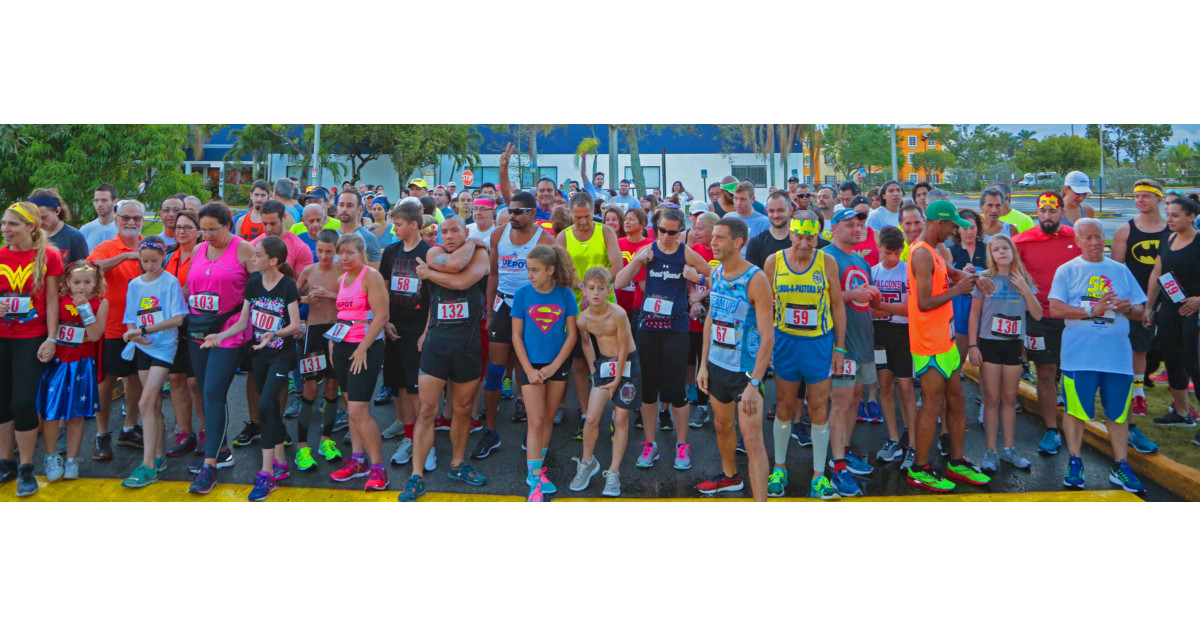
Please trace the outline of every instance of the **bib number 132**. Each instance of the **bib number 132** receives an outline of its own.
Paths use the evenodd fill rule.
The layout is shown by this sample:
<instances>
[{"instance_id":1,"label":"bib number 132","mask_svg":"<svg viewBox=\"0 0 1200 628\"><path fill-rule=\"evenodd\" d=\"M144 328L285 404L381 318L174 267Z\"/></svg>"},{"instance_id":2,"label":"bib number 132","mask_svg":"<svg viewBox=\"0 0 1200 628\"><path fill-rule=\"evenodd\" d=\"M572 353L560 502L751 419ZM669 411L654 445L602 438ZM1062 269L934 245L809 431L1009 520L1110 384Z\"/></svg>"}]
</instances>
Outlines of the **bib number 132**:
<instances>
[{"instance_id":1,"label":"bib number 132","mask_svg":"<svg viewBox=\"0 0 1200 628\"><path fill-rule=\"evenodd\" d=\"M445 321L466 320L468 317L468 310L467 303L440 303L438 306L438 318Z\"/></svg>"}]
</instances>

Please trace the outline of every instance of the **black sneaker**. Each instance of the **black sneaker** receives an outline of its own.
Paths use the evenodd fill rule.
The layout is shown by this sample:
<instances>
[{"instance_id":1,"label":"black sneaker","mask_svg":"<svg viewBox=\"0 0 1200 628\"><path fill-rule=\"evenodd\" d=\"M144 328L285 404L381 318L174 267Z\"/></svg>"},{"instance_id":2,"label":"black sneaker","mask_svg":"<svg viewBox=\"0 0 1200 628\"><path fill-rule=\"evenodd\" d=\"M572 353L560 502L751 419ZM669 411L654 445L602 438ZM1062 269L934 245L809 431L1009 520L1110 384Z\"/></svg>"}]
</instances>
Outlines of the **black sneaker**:
<instances>
[{"instance_id":1,"label":"black sneaker","mask_svg":"<svg viewBox=\"0 0 1200 628\"><path fill-rule=\"evenodd\" d=\"M471 459L480 460L489 456L491 452L498 448L501 443L501 439L496 431L484 428L477 444L471 455Z\"/></svg>"},{"instance_id":2,"label":"black sneaker","mask_svg":"<svg viewBox=\"0 0 1200 628\"><path fill-rule=\"evenodd\" d=\"M518 397L515 402L514 407L514 411L512 417L513 422L527 421L527 413L524 401L522 398Z\"/></svg>"},{"instance_id":3,"label":"black sneaker","mask_svg":"<svg viewBox=\"0 0 1200 628\"><path fill-rule=\"evenodd\" d=\"M246 420L244 429L237 435L233 441L233 445L240 447L249 445L261 437L260 426L257 424Z\"/></svg>"},{"instance_id":4,"label":"black sneaker","mask_svg":"<svg viewBox=\"0 0 1200 628\"><path fill-rule=\"evenodd\" d=\"M289 419L294 419L299 417L302 403L300 394L296 394L291 397L284 412L284 418Z\"/></svg>"},{"instance_id":5,"label":"black sneaker","mask_svg":"<svg viewBox=\"0 0 1200 628\"><path fill-rule=\"evenodd\" d=\"M572 436L573 439L581 441L583 438L584 423L581 421Z\"/></svg>"},{"instance_id":6,"label":"black sneaker","mask_svg":"<svg viewBox=\"0 0 1200 628\"><path fill-rule=\"evenodd\" d=\"M938 447L939 452L943 457L948 458L951 450L950 438L948 434L943 434L939 436Z\"/></svg>"},{"instance_id":7,"label":"black sneaker","mask_svg":"<svg viewBox=\"0 0 1200 628\"><path fill-rule=\"evenodd\" d=\"M34 466L31 464L24 464L19 466L17 474L17 482L16 497L23 497L35 494L38 490L38 484L34 472Z\"/></svg>"},{"instance_id":8,"label":"black sneaker","mask_svg":"<svg viewBox=\"0 0 1200 628\"><path fill-rule=\"evenodd\" d=\"M344 430L348 430L349 426L348 412L344 410L339 410L335 418L335 421L332 427L332 433Z\"/></svg>"},{"instance_id":9,"label":"black sneaker","mask_svg":"<svg viewBox=\"0 0 1200 628\"><path fill-rule=\"evenodd\" d=\"M95 446L92 455L92 459L98 461L105 461L112 460L113 456L112 443L112 438L111 433L104 433L102 434L97 434L95 441Z\"/></svg>"},{"instance_id":10,"label":"black sneaker","mask_svg":"<svg viewBox=\"0 0 1200 628\"><path fill-rule=\"evenodd\" d=\"M393 394L389 388L385 387L381 387L377 395L372 400L373 405L377 406L390 404L393 396Z\"/></svg>"},{"instance_id":11,"label":"black sneaker","mask_svg":"<svg viewBox=\"0 0 1200 628\"><path fill-rule=\"evenodd\" d=\"M227 449L223 449L217 455L215 468L227 468L233 466L234 462L232 451ZM203 458L199 461L188 466L188 472L194 475L198 474L201 469L204 465Z\"/></svg>"},{"instance_id":12,"label":"black sneaker","mask_svg":"<svg viewBox=\"0 0 1200 628\"><path fill-rule=\"evenodd\" d=\"M738 454L747 455L747 452L744 445L743 439L739 436L736 447L736 451Z\"/></svg>"},{"instance_id":13,"label":"black sneaker","mask_svg":"<svg viewBox=\"0 0 1200 628\"><path fill-rule=\"evenodd\" d=\"M282 444L286 447L291 446L293 442L286 428L283 428L282 433Z\"/></svg>"},{"instance_id":14,"label":"black sneaker","mask_svg":"<svg viewBox=\"0 0 1200 628\"><path fill-rule=\"evenodd\" d=\"M1170 409L1161 417L1153 419L1154 424L1161 426L1187 427L1192 428L1196 427L1196 422L1190 415L1186 416L1179 415L1173 409Z\"/></svg>"},{"instance_id":15,"label":"black sneaker","mask_svg":"<svg viewBox=\"0 0 1200 628\"><path fill-rule=\"evenodd\" d=\"M0 484L2 484L13 479L17 476L17 472L18 466L16 460L6 459L0 459Z\"/></svg>"},{"instance_id":16,"label":"black sneaker","mask_svg":"<svg viewBox=\"0 0 1200 628\"><path fill-rule=\"evenodd\" d=\"M674 426L670 410L665 408L660 411L658 416L659 426L659 430L666 432L672 431L674 430Z\"/></svg>"},{"instance_id":17,"label":"black sneaker","mask_svg":"<svg viewBox=\"0 0 1200 628\"><path fill-rule=\"evenodd\" d=\"M167 448L164 453L166 457L179 457L196 450L197 444L197 437L191 433L184 435L177 435L175 443Z\"/></svg>"},{"instance_id":18,"label":"black sneaker","mask_svg":"<svg viewBox=\"0 0 1200 628\"><path fill-rule=\"evenodd\" d=\"M142 427L139 425L128 431L122 429L117 439L117 444L130 447L138 448L142 448L144 445Z\"/></svg>"}]
</instances>

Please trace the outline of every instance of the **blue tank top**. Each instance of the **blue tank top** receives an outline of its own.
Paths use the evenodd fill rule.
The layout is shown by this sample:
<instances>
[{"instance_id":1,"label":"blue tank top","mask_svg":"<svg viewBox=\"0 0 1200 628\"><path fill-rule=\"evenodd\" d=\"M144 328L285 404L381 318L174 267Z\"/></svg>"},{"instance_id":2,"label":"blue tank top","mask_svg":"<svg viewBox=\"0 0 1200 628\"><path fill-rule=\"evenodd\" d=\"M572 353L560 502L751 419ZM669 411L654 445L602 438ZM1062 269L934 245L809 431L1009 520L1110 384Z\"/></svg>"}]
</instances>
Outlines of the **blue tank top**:
<instances>
[{"instance_id":1,"label":"blue tank top","mask_svg":"<svg viewBox=\"0 0 1200 628\"><path fill-rule=\"evenodd\" d=\"M712 276L712 289L710 293L710 311L712 319L709 354L709 363L733 372L748 372L753 370L760 342L756 316L748 297L748 284L759 268L752 265L735 279L725 279L723 265L718 265Z\"/></svg>"},{"instance_id":2,"label":"blue tank top","mask_svg":"<svg viewBox=\"0 0 1200 628\"><path fill-rule=\"evenodd\" d=\"M645 294L639 325L640 329L655 330L663 330L686 333L689 329L688 316L687 281L683 276L683 269L686 264L686 248L681 244L675 253L669 255L662 252L657 243L653 242L651 246L654 253L653 261L646 265Z\"/></svg>"}]
</instances>

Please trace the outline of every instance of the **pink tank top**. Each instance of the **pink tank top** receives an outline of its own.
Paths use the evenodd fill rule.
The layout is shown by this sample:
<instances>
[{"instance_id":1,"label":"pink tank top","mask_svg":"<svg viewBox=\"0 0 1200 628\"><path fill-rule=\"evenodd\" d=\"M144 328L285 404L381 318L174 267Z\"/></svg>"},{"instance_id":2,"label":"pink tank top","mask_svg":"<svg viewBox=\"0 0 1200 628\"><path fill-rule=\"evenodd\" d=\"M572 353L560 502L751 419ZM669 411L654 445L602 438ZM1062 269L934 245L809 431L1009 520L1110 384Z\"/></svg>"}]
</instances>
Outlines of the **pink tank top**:
<instances>
[{"instance_id":1,"label":"pink tank top","mask_svg":"<svg viewBox=\"0 0 1200 628\"><path fill-rule=\"evenodd\" d=\"M238 248L244 240L234 235L221 256L215 260L208 260L209 243L203 242L197 246L192 257L187 278L187 287L189 311L196 314L237 312L222 326L221 331L228 329L239 320L244 298L244 289L248 279L248 273L238 258ZM248 325L244 333L221 342L219 346L223 348L236 348L247 342L253 332Z\"/></svg>"},{"instance_id":2,"label":"pink tank top","mask_svg":"<svg viewBox=\"0 0 1200 628\"><path fill-rule=\"evenodd\" d=\"M346 274L339 279L339 289L336 301L337 315L338 321L356 322L345 337L344 342L357 343L364 339L367 326L363 321L373 320L373 314L369 302L368 297L362 287L362 280L369 270L368 266L363 266L355 280L349 286L345 285Z\"/></svg>"}]
</instances>

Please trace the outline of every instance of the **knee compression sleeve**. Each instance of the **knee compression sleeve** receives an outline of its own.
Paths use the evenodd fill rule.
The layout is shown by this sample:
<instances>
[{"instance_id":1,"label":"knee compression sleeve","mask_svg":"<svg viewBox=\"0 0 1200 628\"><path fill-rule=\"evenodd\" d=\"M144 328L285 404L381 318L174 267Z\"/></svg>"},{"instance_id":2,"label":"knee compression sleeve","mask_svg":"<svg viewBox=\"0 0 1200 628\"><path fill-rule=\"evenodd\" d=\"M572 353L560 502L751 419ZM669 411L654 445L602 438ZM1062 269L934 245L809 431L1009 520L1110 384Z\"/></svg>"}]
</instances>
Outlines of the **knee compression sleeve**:
<instances>
[{"instance_id":1,"label":"knee compression sleeve","mask_svg":"<svg viewBox=\"0 0 1200 628\"><path fill-rule=\"evenodd\" d=\"M484 387L484 391L497 391L501 389L505 370L504 366L489 364L487 370L487 374L485 378Z\"/></svg>"}]
</instances>

